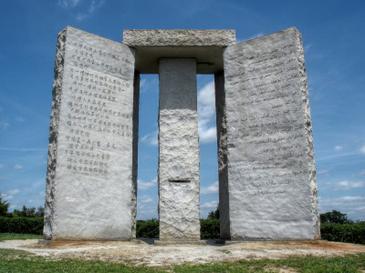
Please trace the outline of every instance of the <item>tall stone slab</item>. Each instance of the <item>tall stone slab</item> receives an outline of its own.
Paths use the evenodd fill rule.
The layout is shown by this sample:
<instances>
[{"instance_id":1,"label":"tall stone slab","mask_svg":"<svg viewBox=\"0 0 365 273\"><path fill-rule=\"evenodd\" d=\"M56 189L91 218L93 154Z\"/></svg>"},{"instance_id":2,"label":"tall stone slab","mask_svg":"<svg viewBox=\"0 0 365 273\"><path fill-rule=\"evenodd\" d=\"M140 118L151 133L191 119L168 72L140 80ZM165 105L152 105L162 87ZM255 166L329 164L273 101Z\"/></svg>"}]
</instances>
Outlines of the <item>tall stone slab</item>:
<instances>
[{"instance_id":1,"label":"tall stone slab","mask_svg":"<svg viewBox=\"0 0 365 273\"><path fill-rule=\"evenodd\" d=\"M197 106L196 65L196 60L187 58L175 59L166 58L159 61L160 93L159 128L159 173L158 177L159 185L159 203L160 241L191 241L200 239L199 204L199 144Z\"/></svg>"},{"instance_id":2,"label":"tall stone slab","mask_svg":"<svg viewBox=\"0 0 365 273\"><path fill-rule=\"evenodd\" d=\"M307 83L304 63L303 50L300 33L294 27L271 35L228 46L224 53L224 87L225 105L222 105L223 115L218 126L224 129L219 138L222 150L220 167L222 174L227 176L220 183L227 183L229 193L221 197L220 203L229 211L229 216L224 219L222 235L234 239L319 239L319 223L317 207L316 173L313 154L312 128L307 93ZM228 202L223 201L226 197Z\"/></svg>"},{"instance_id":3,"label":"tall stone slab","mask_svg":"<svg viewBox=\"0 0 365 273\"><path fill-rule=\"evenodd\" d=\"M127 46L67 26L58 37L50 132L46 194L44 237L48 239L127 239L134 237L136 158L136 145L133 141L133 135L137 135L136 122L137 117L133 115L133 108L137 107L138 94L134 94L134 54Z\"/></svg>"}]
</instances>

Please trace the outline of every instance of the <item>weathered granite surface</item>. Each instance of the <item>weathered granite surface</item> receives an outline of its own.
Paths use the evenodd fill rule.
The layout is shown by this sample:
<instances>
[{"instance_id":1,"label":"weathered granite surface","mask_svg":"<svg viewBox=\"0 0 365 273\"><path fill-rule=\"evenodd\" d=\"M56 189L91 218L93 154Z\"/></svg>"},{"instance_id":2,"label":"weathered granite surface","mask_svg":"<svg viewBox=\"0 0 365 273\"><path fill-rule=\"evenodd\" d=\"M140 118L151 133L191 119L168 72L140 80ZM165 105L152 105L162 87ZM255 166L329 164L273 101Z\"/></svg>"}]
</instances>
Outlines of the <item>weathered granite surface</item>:
<instances>
[{"instance_id":1,"label":"weathered granite surface","mask_svg":"<svg viewBox=\"0 0 365 273\"><path fill-rule=\"evenodd\" d=\"M138 133L133 127L133 110L136 104L133 94L134 68L134 53L126 46L67 26L58 37L50 132L46 195L44 235L46 239L129 239L133 237L135 208L135 182L136 174L132 173L134 163L137 155L133 153L133 134Z\"/></svg>"},{"instance_id":2,"label":"weathered granite surface","mask_svg":"<svg viewBox=\"0 0 365 273\"><path fill-rule=\"evenodd\" d=\"M201 46L227 46L236 43L236 35L235 30L230 29L228 30L200 30L178 29L141 30L137 29L123 31L123 43L130 46L134 47L149 46L154 47L169 46L192 46L196 47Z\"/></svg>"},{"instance_id":3,"label":"weathered granite surface","mask_svg":"<svg viewBox=\"0 0 365 273\"><path fill-rule=\"evenodd\" d=\"M123 43L134 48L136 60L136 69L141 73L159 73L159 60L162 58L195 58L197 62L197 73L204 74L213 74L219 71L223 70L223 51L225 47L236 42L235 30L226 29L220 30L186 30L182 29L168 30L164 29L154 30L135 30L124 30L123 35Z\"/></svg>"},{"instance_id":4,"label":"weathered granite surface","mask_svg":"<svg viewBox=\"0 0 365 273\"><path fill-rule=\"evenodd\" d=\"M160 240L164 241L183 240L200 240L199 203L199 150L197 104L196 67L196 63L195 59L161 59L159 64L160 76L160 99L159 122L159 209L160 231Z\"/></svg>"},{"instance_id":5,"label":"weathered granite surface","mask_svg":"<svg viewBox=\"0 0 365 273\"><path fill-rule=\"evenodd\" d=\"M227 170L227 148L226 144L227 132L225 110L225 101L224 78L224 71L215 74L215 94L216 116L217 134L217 138L219 178L219 206L220 238L228 240L230 239L230 225L229 202L228 175Z\"/></svg>"},{"instance_id":6,"label":"weathered granite surface","mask_svg":"<svg viewBox=\"0 0 365 273\"><path fill-rule=\"evenodd\" d=\"M227 142L221 147L227 147L226 162L221 162L220 169L227 168L229 194L220 198L228 198L229 203L230 237L236 239L319 239L319 221L317 207L317 196L311 120L308 102L306 77L301 36L297 29L291 28L283 31L230 46L224 52L225 80L225 116L227 133L220 138Z\"/></svg>"},{"instance_id":7,"label":"weathered granite surface","mask_svg":"<svg viewBox=\"0 0 365 273\"><path fill-rule=\"evenodd\" d=\"M301 34L293 28L237 44L234 30L128 30L123 33L123 45L68 26L58 37L49 144L44 235L46 239L129 239L135 237L135 227L137 182L139 73L160 73L159 152L159 210L161 243L198 241L200 237L199 206L199 150L196 73L215 73L219 169L219 200L221 238L234 240L289 239L316 239L320 237L312 133Z\"/></svg>"}]
</instances>

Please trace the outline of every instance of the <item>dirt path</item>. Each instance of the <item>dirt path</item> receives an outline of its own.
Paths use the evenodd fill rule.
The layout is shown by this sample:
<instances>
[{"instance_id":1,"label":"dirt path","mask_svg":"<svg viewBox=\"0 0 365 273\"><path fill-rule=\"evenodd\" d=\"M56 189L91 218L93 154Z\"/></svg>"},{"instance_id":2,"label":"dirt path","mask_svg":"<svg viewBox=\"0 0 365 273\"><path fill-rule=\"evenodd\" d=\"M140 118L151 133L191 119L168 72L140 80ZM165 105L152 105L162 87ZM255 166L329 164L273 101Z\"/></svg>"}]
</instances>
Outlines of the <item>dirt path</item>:
<instances>
[{"instance_id":1,"label":"dirt path","mask_svg":"<svg viewBox=\"0 0 365 273\"><path fill-rule=\"evenodd\" d=\"M222 261L230 261L246 259L269 258L273 259L278 258L284 258L290 256L310 255L319 256L333 256L360 253L365 253L365 245L360 245L341 243L322 241L289 241L267 242L245 242L231 243L224 245L211 244L191 245L156 245L139 240L126 242L116 241L60 241L52 242L47 244L38 242L38 240L10 240L0 242L0 248L24 250L40 256L47 256L51 258L77 258L120 262L138 265L163 266L185 263L204 263Z\"/></svg>"}]
</instances>

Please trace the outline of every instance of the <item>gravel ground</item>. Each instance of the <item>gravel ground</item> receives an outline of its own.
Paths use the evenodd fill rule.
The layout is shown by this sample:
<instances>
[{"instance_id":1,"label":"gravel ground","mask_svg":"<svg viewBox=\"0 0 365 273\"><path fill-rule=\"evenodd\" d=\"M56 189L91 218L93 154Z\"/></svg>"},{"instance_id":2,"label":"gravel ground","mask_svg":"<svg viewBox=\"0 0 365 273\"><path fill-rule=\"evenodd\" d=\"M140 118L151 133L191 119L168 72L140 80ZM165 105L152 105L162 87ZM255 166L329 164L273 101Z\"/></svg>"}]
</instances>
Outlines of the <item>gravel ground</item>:
<instances>
[{"instance_id":1,"label":"gravel ground","mask_svg":"<svg viewBox=\"0 0 365 273\"><path fill-rule=\"evenodd\" d=\"M45 256L54 259L72 258L96 260L111 261L139 265L160 266L173 265L185 263L205 263L223 261L232 261L246 259L252 259L269 258L273 259L284 258L291 256L312 255L317 256L335 256L348 254L365 253L365 245L360 245L323 241L283 241L233 242L222 245L206 242L199 244L165 244L167 245L154 244L150 241L145 240L123 241L58 241L46 243L38 240L9 240L0 242L0 248L24 250L32 253L36 255Z\"/></svg>"}]
</instances>

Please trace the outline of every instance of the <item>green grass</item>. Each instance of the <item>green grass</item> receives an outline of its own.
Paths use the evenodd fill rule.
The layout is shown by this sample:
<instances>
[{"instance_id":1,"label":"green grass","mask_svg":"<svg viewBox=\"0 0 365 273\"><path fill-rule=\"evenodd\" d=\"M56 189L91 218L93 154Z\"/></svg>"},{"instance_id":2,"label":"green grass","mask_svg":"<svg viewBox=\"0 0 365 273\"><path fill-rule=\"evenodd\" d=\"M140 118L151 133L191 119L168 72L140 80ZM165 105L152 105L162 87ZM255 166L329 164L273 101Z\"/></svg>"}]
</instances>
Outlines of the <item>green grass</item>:
<instances>
[{"instance_id":1,"label":"green grass","mask_svg":"<svg viewBox=\"0 0 365 273\"><path fill-rule=\"evenodd\" d=\"M8 250L0 249L0 273L31 273L35 272L39 273L74 272L78 273L101 272L142 272L165 272L162 270L143 267L126 266L121 264L96 261L89 261L65 259L66 260L51 260L46 258L34 256L23 251L13 250Z\"/></svg>"},{"instance_id":2,"label":"green grass","mask_svg":"<svg viewBox=\"0 0 365 273\"><path fill-rule=\"evenodd\" d=\"M41 239L42 237L42 235L30 234L11 233L0 233L0 241L5 240L15 240L32 239Z\"/></svg>"},{"instance_id":3,"label":"green grass","mask_svg":"<svg viewBox=\"0 0 365 273\"><path fill-rule=\"evenodd\" d=\"M250 272L278 272L280 268L283 269L290 269L294 272L313 273L311 272L330 273L360 272L365 269L365 254L359 255L350 255L343 257L333 257L329 258L308 256L300 257L294 257L285 259L273 260L264 259L258 260L246 260L230 263L217 263L206 265L185 265L174 267L175 272L183 273L184 272L194 273L199 272L199 273L218 272L243 272L241 273Z\"/></svg>"},{"instance_id":4,"label":"green grass","mask_svg":"<svg viewBox=\"0 0 365 273\"><path fill-rule=\"evenodd\" d=\"M288 272L306 272L333 273L360 272L365 269L365 254L357 255L350 255L343 257L334 257L330 258L306 256L307 257L296 257L284 259L274 260L263 259L259 260L247 260L236 262L216 263L201 265L190 265L188 264L166 268L153 268L138 266L130 266L109 262L78 260L73 259L53 260L47 258L34 256L23 251L0 249L0 273L4 272L11 273L20 273L37 272L41 273L50 272L77 272L75 273L91 272L95 273L100 272L174 272L184 273L187 272L191 273L200 272L260 272L278 272L279 269L289 269L294 270Z\"/></svg>"}]
</instances>

